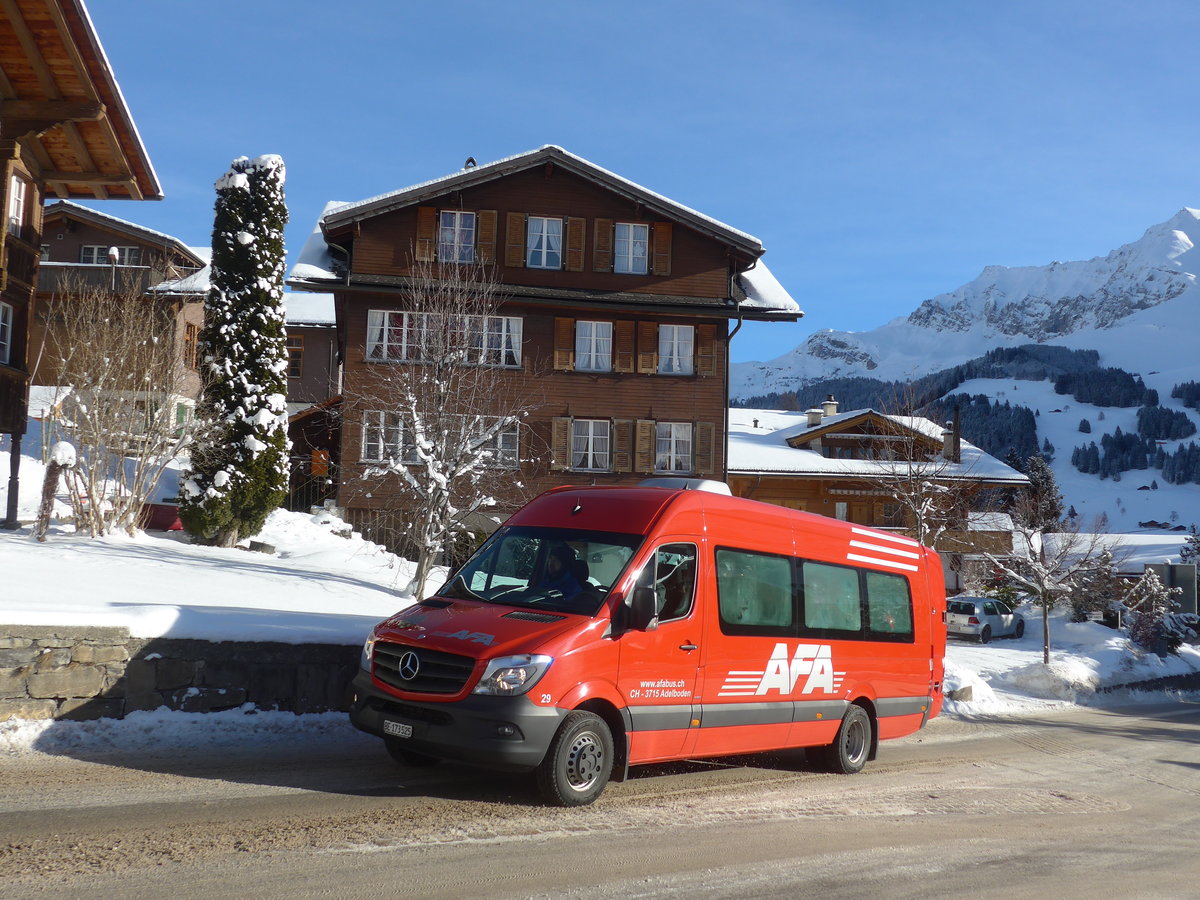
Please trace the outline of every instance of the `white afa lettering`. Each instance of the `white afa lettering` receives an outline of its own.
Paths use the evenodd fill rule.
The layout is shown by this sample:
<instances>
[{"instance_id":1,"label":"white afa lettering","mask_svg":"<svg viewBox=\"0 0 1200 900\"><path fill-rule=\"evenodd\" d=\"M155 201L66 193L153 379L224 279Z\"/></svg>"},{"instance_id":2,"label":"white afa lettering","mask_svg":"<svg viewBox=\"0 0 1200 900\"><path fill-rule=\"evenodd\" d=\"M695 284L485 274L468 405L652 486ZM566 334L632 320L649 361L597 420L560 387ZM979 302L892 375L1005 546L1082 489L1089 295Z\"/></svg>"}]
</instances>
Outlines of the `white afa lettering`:
<instances>
[{"instance_id":1,"label":"white afa lettering","mask_svg":"<svg viewBox=\"0 0 1200 900\"><path fill-rule=\"evenodd\" d=\"M792 694L801 675L808 675L801 693L808 694L820 690L830 693L835 691L835 674L830 645L798 644L789 659L788 644L780 642L775 645L755 693L764 696L768 691L777 690L784 694Z\"/></svg>"}]
</instances>

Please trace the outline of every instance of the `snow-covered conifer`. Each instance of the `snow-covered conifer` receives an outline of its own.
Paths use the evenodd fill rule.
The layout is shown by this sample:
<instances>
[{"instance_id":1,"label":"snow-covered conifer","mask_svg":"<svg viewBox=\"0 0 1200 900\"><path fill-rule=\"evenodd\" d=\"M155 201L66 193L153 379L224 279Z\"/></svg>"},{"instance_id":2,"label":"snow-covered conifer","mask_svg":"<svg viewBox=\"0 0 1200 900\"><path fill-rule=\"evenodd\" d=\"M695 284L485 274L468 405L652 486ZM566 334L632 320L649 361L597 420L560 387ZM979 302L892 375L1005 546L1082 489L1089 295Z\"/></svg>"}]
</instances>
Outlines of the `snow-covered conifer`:
<instances>
[{"instance_id":1,"label":"snow-covered conifer","mask_svg":"<svg viewBox=\"0 0 1200 900\"><path fill-rule=\"evenodd\" d=\"M1136 645L1149 652L1170 653L1176 651L1183 638L1167 621L1178 605L1173 597L1183 592L1180 588L1169 588L1163 584L1153 569L1147 568L1132 590L1126 604L1130 610L1129 637Z\"/></svg>"},{"instance_id":2,"label":"snow-covered conifer","mask_svg":"<svg viewBox=\"0 0 1200 900\"><path fill-rule=\"evenodd\" d=\"M186 528L204 541L227 547L259 531L269 512L281 504L287 485L286 382L287 357L284 330L283 283L285 263L283 231L287 216L283 190L285 171L281 157L269 154L255 159L237 158L216 185L211 282L201 340L203 388L198 437L182 481L180 515Z\"/></svg>"}]
</instances>

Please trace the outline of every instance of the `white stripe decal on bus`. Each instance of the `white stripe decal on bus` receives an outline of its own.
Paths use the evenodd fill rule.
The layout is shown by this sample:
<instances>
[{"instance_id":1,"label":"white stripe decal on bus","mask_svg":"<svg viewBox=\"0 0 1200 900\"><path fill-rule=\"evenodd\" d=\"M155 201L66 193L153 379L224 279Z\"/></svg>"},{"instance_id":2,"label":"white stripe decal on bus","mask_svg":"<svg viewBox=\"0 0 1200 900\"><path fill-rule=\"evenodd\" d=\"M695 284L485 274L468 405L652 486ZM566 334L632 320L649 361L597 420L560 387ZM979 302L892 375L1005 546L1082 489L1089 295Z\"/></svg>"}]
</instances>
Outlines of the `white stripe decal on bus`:
<instances>
[{"instance_id":1,"label":"white stripe decal on bus","mask_svg":"<svg viewBox=\"0 0 1200 900\"><path fill-rule=\"evenodd\" d=\"M863 529L855 527L851 529L853 533L879 540L884 540L912 547L919 547L920 543L910 538L899 536L884 532Z\"/></svg>"},{"instance_id":2,"label":"white stripe decal on bus","mask_svg":"<svg viewBox=\"0 0 1200 900\"><path fill-rule=\"evenodd\" d=\"M865 562L883 566L915 572L919 571L918 566L894 560L881 559L848 553L846 558L851 561Z\"/></svg>"},{"instance_id":3,"label":"white stripe decal on bus","mask_svg":"<svg viewBox=\"0 0 1200 900\"><path fill-rule=\"evenodd\" d=\"M851 540L849 544L851 547L894 555L916 560L920 558L920 554L916 552L871 544L864 541Z\"/></svg>"}]
</instances>

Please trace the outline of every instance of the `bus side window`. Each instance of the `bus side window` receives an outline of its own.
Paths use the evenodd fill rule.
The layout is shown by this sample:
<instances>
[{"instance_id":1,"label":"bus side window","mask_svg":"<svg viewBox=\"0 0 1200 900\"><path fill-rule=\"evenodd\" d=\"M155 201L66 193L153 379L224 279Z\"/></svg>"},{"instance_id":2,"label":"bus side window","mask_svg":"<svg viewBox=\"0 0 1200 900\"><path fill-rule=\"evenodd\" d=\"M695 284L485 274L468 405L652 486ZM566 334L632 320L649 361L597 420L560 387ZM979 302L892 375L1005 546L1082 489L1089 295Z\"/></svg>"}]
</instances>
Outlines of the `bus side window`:
<instances>
[{"instance_id":1,"label":"bus side window","mask_svg":"<svg viewBox=\"0 0 1200 900\"><path fill-rule=\"evenodd\" d=\"M771 634L791 627L793 620L792 562L788 557L745 551L720 548L716 551L719 613L722 624L736 627L735 633L749 633L745 629L768 629Z\"/></svg>"},{"instance_id":2,"label":"bus side window","mask_svg":"<svg viewBox=\"0 0 1200 900\"><path fill-rule=\"evenodd\" d=\"M831 630L853 632L862 632L862 613L858 569L819 563L805 560L803 564L804 627L811 630Z\"/></svg>"},{"instance_id":3,"label":"bus side window","mask_svg":"<svg viewBox=\"0 0 1200 900\"><path fill-rule=\"evenodd\" d=\"M913 633L912 607L907 578L887 573L867 572L866 577L870 632L879 639L912 639Z\"/></svg>"}]
</instances>

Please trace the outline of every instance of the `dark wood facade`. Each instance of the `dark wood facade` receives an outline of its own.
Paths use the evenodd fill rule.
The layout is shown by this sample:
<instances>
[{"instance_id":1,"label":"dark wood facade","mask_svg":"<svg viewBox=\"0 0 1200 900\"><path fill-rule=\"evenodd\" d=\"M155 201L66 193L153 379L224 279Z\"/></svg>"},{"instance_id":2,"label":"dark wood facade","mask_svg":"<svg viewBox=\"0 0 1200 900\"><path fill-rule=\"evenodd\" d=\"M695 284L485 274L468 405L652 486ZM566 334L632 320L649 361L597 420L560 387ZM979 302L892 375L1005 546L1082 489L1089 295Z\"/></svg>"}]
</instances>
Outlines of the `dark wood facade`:
<instances>
[{"instance_id":1,"label":"dark wood facade","mask_svg":"<svg viewBox=\"0 0 1200 900\"><path fill-rule=\"evenodd\" d=\"M536 409L519 428L520 491L501 499L501 517L524 498L559 484L629 484L656 474L655 435L666 427L690 438L688 458L668 473L724 478L729 320L741 317L795 321L799 310L739 309L734 284L735 275L752 267L763 251L757 240L672 203L553 147L526 155L327 214L321 224L339 270L332 279L292 278L292 288L334 292L344 395L339 502L358 523L363 512L394 510L398 497L385 481L364 482L362 397L373 396L381 367L407 364L379 362L371 350L368 320L381 311L404 311L409 278L419 270L447 271L439 260L437 224L443 212L473 214L473 258L493 273L503 299L498 315L520 319L520 363L498 371L516 394L536 398ZM571 435L574 422L604 423L610 441L599 465L573 466ZM600 323L612 339L607 371L596 371L575 358L578 323ZM561 230L561 258L553 269L529 265L531 220L552 219ZM628 225L637 225L647 241L643 273L622 273L616 236ZM692 345L682 372L663 372L658 358L660 331L686 334Z\"/></svg>"}]
</instances>

